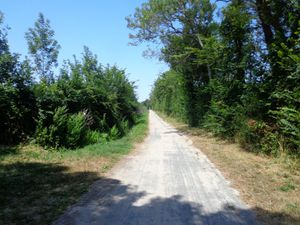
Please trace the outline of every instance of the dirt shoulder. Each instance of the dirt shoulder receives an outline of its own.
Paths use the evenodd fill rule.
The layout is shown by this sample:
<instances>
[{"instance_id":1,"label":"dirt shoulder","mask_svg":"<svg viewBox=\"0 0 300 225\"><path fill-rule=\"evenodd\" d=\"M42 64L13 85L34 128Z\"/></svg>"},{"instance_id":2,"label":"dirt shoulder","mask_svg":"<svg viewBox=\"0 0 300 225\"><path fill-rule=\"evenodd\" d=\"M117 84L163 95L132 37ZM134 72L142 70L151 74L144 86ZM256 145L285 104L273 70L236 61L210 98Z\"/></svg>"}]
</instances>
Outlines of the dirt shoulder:
<instances>
[{"instance_id":1,"label":"dirt shoulder","mask_svg":"<svg viewBox=\"0 0 300 225\"><path fill-rule=\"evenodd\" d=\"M200 149L211 160L227 179L231 181L232 186L239 191L242 199L256 212L258 220L263 224L282 225L300 224L300 173L299 168L295 164L299 162L285 158L281 158L277 159L252 153L246 151L237 144L222 140L211 135L199 129L190 128L185 124L179 122L171 118L161 115L166 120L190 138L196 147Z\"/></svg>"}]
</instances>

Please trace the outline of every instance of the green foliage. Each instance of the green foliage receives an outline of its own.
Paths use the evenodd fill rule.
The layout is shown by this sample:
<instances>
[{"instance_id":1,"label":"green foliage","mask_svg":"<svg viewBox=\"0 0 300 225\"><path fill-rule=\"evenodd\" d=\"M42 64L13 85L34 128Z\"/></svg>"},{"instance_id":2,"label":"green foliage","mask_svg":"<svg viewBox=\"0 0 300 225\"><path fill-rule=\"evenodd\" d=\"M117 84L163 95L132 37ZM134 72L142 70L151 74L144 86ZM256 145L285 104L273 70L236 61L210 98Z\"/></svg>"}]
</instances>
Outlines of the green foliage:
<instances>
[{"instance_id":1,"label":"green foliage","mask_svg":"<svg viewBox=\"0 0 300 225\"><path fill-rule=\"evenodd\" d=\"M123 119L122 119L118 125L119 128L118 129L120 133L121 137L122 136L126 135L129 131L130 127L129 126L129 122L127 120Z\"/></svg>"},{"instance_id":2,"label":"green foliage","mask_svg":"<svg viewBox=\"0 0 300 225\"><path fill-rule=\"evenodd\" d=\"M36 115L35 98L32 89L32 84L31 69L27 60L20 62L17 54L13 54L10 52L6 36L7 36L7 29L2 27L2 23L4 18L2 13L0 11L0 116L1 120L0 127L0 144L11 144L22 141L32 134L35 126L34 117Z\"/></svg>"},{"instance_id":3,"label":"green foliage","mask_svg":"<svg viewBox=\"0 0 300 225\"><path fill-rule=\"evenodd\" d=\"M150 97L150 103L153 109L163 112L167 114L182 120L185 120L185 100L183 86L183 78L182 74L173 71L169 71L161 75L156 81Z\"/></svg>"},{"instance_id":4,"label":"green foliage","mask_svg":"<svg viewBox=\"0 0 300 225\"><path fill-rule=\"evenodd\" d=\"M108 139L111 140L115 140L119 138L120 134L120 133L116 125L114 125L109 131L108 135Z\"/></svg>"},{"instance_id":5,"label":"green foliage","mask_svg":"<svg viewBox=\"0 0 300 225\"><path fill-rule=\"evenodd\" d=\"M113 140L125 135L134 123L137 112L137 101L135 96L133 83L129 82L125 75L125 71L119 69L115 66L111 67L110 66L104 67L98 63L97 57L91 53L89 49L85 47L82 62L78 61L76 58L74 62L69 61L64 67L57 81L49 85L47 85L43 82L35 86L35 92L39 108L45 112L49 112L43 121L42 130L38 129L37 132L42 134L42 142L39 141L39 134L37 140L40 145L57 148L61 147L70 148L74 148L82 146L83 144L96 143L100 141ZM60 136L61 140L57 139L56 130L65 132ZM59 120L60 116L64 123L60 126ZM51 120L51 112L55 111L53 118ZM69 112L61 111L61 107Z\"/></svg>"},{"instance_id":6,"label":"green foliage","mask_svg":"<svg viewBox=\"0 0 300 225\"><path fill-rule=\"evenodd\" d=\"M290 149L294 151L299 154L300 150L300 111L293 108L285 107L283 107L278 110L272 112L277 122L278 128L279 133L284 137L284 144L287 149Z\"/></svg>"},{"instance_id":7,"label":"green foliage","mask_svg":"<svg viewBox=\"0 0 300 225\"><path fill-rule=\"evenodd\" d=\"M68 116L66 107L59 107L53 112L49 111L47 112L40 110L38 124L36 132L36 142L41 145L45 147L50 147L57 148L62 147L66 143L67 131Z\"/></svg>"},{"instance_id":8,"label":"green foliage","mask_svg":"<svg viewBox=\"0 0 300 225\"><path fill-rule=\"evenodd\" d=\"M230 128L230 124L234 115L230 107L223 102L221 101L212 101L210 106L210 110L204 117L202 126L212 132L218 135L227 136L231 136L233 135Z\"/></svg>"},{"instance_id":9,"label":"green foliage","mask_svg":"<svg viewBox=\"0 0 300 225\"><path fill-rule=\"evenodd\" d=\"M70 115L67 121L67 128L66 143L66 147L71 148L75 148L79 146L83 146L84 142L83 141L86 135L86 130L87 132L85 118L83 113L81 112L77 114Z\"/></svg>"},{"instance_id":10,"label":"green foliage","mask_svg":"<svg viewBox=\"0 0 300 225\"><path fill-rule=\"evenodd\" d=\"M104 134L102 134L98 131L96 131L88 130L85 138L86 138L85 142L89 144L105 143L106 141L106 135Z\"/></svg>"},{"instance_id":11,"label":"green foliage","mask_svg":"<svg viewBox=\"0 0 300 225\"><path fill-rule=\"evenodd\" d=\"M239 0L228 1L219 11L222 16L213 18L215 5L206 0L192 1L187 0L181 1L166 0L162 1L149 0L136 10L135 14L128 18L128 27L136 31L131 37L136 43L149 41L158 42L162 45L161 52L161 58L170 65L170 71L163 74L155 82L151 95L151 107L172 116L183 118L192 126L200 126L218 135L235 139L251 150L268 154L278 155L285 151L299 156L300 98L300 31L299 22L300 7L299 2L290 0L286 1L264 1L258 0L249 5L249 1ZM182 80L178 82L174 82L170 74L181 74Z\"/></svg>"},{"instance_id":12,"label":"green foliage","mask_svg":"<svg viewBox=\"0 0 300 225\"><path fill-rule=\"evenodd\" d=\"M297 189L296 188L294 183L290 181L288 182L279 188L281 191L287 192L293 190Z\"/></svg>"},{"instance_id":13,"label":"green foliage","mask_svg":"<svg viewBox=\"0 0 300 225\"><path fill-rule=\"evenodd\" d=\"M14 142L14 138L16 138L19 133L18 127L13 125L17 125L18 117L20 116L20 112L16 102L12 100L17 98L17 90L11 85L5 85L1 84L0 89L0 100L1 104L0 106L1 112L1 122L2 120L0 135L2 144L3 143L9 143Z\"/></svg>"},{"instance_id":14,"label":"green foliage","mask_svg":"<svg viewBox=\"0 0 300 225\"><path fill-rule=\"evenodd\" d=\"M60 47L54 37L54 32L50 26L50 22L40 13L35 25L26 34L30 55L34 62L30 62L27 58L21 63L18 55L10 53L7 41L7 28L2 28L3 16L1 12L0 18L0 114L2 122L0 126L0 144L14 144L34 137L36 143L46 148L57 149L63 148L74 149L87 144L102 143L119 138L127 134L138 118L138 105L134 90L134 83L129 81L126 75L126 71L115 66L104 66L99 63L97 57L85 46L81 61L74 57L74 61L66 60L58 75L54 76L52 68L57 65L57 58ZM36 83L32 77L33 71L41 77Z\"/></svg>"},{"instance_id":15,"label":"green foliage","mask_svg":"<svg viewBox=\"0 0 300 225\"><path fill-rule=\"evenodd\" d=\"M186 101L189 103L185 105L185 117L190 125L194 126L198 125L202 115L196 111L205 105L205 99L201 100L202 96L198 97L198 90L202 84L207 84L210 78L210 67L206 64L198 64L196 54L190 49L203 48L203 43L202 38L207 38L212 32L216 24L213 20L213 16L216 5L207 0L196 0L192 1L188 0L181 1L171 0L155 1L157 0L149 0L136 10L133 16L127 18L129 28L135 31L130 37L137 43L145 41L151 41L155 43L159 41L163 44L160 57L170 64L171 68L182 74L183 89L184 89ZM165 98L166 104L170 104Z\"/></svg>"},{"instance_id":16,"label":"green foliage","mask_svg":"<svg viewBox=\"0 0 300 225\"><path fill-rule=\"evenodd\" d=\"M34 27L29 29L25 36L28 43L29 53L34 61L34 69L36 73L40 76L40 79L47 83L54 82L53 71L51 70L53 66L57 66L57 59L60 47L60 46L54 38L54 32L50 26L50 21L46 19L42 13L40 13Z\"/></svg>"},{"instance_id":17,"label":"green foliage","mask_svg":"<svg viewBox=\"0 0 300 225\"><path fill-rule=\"evenodd\" d=\"M151 106L150 101L151 100L147 99L141 103L143 106L144 107L147 109L150 109L150 104Z\"/></svg>"},{"instance_id":18,"label":"green foliage","mask_svg":"<svg viewBox=\"0 0 300 225\"><path fill-rule=\"evenodd\" d=\"M256 122L252 128L251 126L248 132L248 136L246 136L248 145L249 143L253 144L250 146L254 151L258 152L262 152L267 154L280 155L280 149L279 136L277 132L274 129L263 122Z\"/></svg>"},{"instance_id":19,"label":"green foliage","mask_svg":"<svg viewBox=\"0 0 300 225\"><path fill-rule=\"evenodd\" d=\"M107 141L106 140L106 136L98 131L88 130L86 116L81 112L75 114L71 114L67 111L66 107L59 107L53 112L40 112L38 124L36 132L36 142L42 146L55 149L62 148L74 149L82 146L86 144L93 144Z\"/></svg>"}]
</instances>

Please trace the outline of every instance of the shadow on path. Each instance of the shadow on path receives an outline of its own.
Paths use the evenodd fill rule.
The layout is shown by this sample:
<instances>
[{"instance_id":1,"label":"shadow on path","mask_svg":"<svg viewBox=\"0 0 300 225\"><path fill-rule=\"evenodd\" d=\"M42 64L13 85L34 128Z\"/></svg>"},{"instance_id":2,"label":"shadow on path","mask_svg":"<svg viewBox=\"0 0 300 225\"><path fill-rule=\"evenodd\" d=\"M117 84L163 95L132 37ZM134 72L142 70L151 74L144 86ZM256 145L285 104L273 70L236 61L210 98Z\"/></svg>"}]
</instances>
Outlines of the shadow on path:
<instances>
[{"instance_id":1,"label":"shadow on path","mask_svg":"<svg viewBox=\"0 0 300 225\"><path fill-rule=\"evenodd\" d=\"M66 212L55 224L110 224L114 225L123 224L129 224L133 225L137 224L146 225L151 224L156 225L169 224L176 225L182 224L187 225L198 224L221 225L250 224L255 224L251 211L235 209L232 206L226 205L217 212L207 213L202 205L195 204L191 202L184 201L181 196L173 196L165 198L151 197L151 194L137 190L137 187L122 184L120 181L114 179L102 178L91 172L79 172L73 173L69 172L67 167L57 164L35 163L15 163L7 165L0 165L0 224L51 224L59 215L63 213L67 206L73 204L77 201L79 196L85 192L90 184L94 182L89 192L84 195L81 200ZM300 224L300 218L293 218L286 214L280 213L271 213L262 209L256 208L252 210L257 212L262 220L266 221L270 224L285 224L285 221L289 221L293 224Z\"/></svg>"},{"instance_id":2,"label":"shadow on path","mask_svg":"<svg viewBox=\"0 0 300 225\"><path fill-rule=\"evenodd\" d=\"M165 198L155 197L151 197L151 194L141 191L137 191L137 187L122 184L119 180L104 178L94 183L90 192L84 195L81 201L68 210L59 220L54 223L55 225L70 224L95 224L100 225L104 224L109 225L151 225L192 225L196 224L211 225L257 225L252 210L238 209L230 205L224 205L223 208L216 212L206 212L203 206L192 202L184 201L181 195L177 195ZM279 213L271 213L263 209L255 208L254 210L260 214L264 214L270 220L266 220L267 224L284 224L285 220L292 221L292 224L300 224L300 218L292 218L285 214Z\"/></svg>"},{"instance_id":3,"label":"shadow on path","mask_svg":"<svg viewBox=\"0 0 300 225\"><path fill-rule=\"evenodd\" d=\"M60 164L46 163L24 163L18 162L6 164L0 162L0 224L49 224L56 218L66 210L67 206L76 202L83 193L87 191L88 187L96 180L100 178L95 173L87 172L72 172L68 171L68 168Z\"/></svg>"}]
</instances>

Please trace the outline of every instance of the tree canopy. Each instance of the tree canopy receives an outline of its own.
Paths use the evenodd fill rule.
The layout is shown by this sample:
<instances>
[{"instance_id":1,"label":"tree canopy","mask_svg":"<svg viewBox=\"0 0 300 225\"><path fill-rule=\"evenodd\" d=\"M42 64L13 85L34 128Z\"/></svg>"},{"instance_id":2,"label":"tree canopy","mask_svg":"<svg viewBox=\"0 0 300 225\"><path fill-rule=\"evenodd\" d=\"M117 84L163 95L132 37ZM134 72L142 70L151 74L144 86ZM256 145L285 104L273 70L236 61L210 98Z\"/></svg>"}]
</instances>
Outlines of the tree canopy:
<instances>
[{"instance_id":1,"label":"tree canopy","mask_svg":"<svg viewBox=\"0 0 300 225\"><path fill-rule=\"evenodd\" d=\"M25 36L28 44L28 49L30 55L33 59L34 66L33 67L34 71L39 75L41 80L49 83L54 81L53 73L52 68L57 66L57 59L59 52L60 46L54 38L55 32L51 29L49 20L44 18L44 14L40 13L36 22L35 21L34 28L29 29Z\"/></svg>"},{"instance_id":2,"label":"tree canopy","mask_svg":"<svg viewBox=\"0 0 300 225\"><path fill-rule=\"evenodd\" d=\"M160 58L170 65L171 71L161 75L155 83L151 96L151 106L156 109L185 120L192 126L199 126L207 129L217 134L238 140L247 147L254 150L277 154L283 149L299 154L300 128L299 130L300 113L299 98L300 76L299 72L300 8L299 2L291 0L286 1L238 0L222 1L222 3L205 0L149 0L136 9L135 13L127 18L128 26L132 31L130 38L137 44L144 42L151 42L158 43L161 47ZM169 85L176 87L176 91L172 90ZM181 81L174 83L174 78Z\"/></svg>"}]
</instances>

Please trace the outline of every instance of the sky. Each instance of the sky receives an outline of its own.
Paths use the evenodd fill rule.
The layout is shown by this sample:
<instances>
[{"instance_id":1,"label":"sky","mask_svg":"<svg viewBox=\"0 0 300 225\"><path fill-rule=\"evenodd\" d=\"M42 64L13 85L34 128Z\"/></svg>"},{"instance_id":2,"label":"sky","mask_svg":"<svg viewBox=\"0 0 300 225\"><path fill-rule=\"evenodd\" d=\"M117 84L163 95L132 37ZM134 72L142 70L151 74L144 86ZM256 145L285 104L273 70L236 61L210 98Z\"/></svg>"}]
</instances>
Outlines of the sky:
<instances>
[{"instance_id":1,"label":"sky","mask_svg":"<svg viewBox=\"0 0 300 225\"><path fill-rule=\"evenodd\" d=\"M122 69L126 69L126 72L130 81L135 81L137 86L136 92L139 102L148 99L153 83L160 73L168 70L168 66L156 59L145 59L142 55L143 51L146 50L146 45L136 46L128 46L130 41L128 37L130 31L127 27L127 23L125 17L134 13L136 7L139 7L146 0L42 0L0 0L0 10L5 14L4 24L11 28L8 33L8 39L11 52L20 53L23 57L28 54L28 49L25 34L31 26L33 27L39 12L43 13L46 18L50 20L50 24L55 33L55 38L61 46L60 53L58 59L61 65L64 59L72 59L75 54L78 59L83 51L83 46L88 46L93 53L97 55L100 63L104 65L108 64L117 66Z\"/></svg>"}]
</instances>

